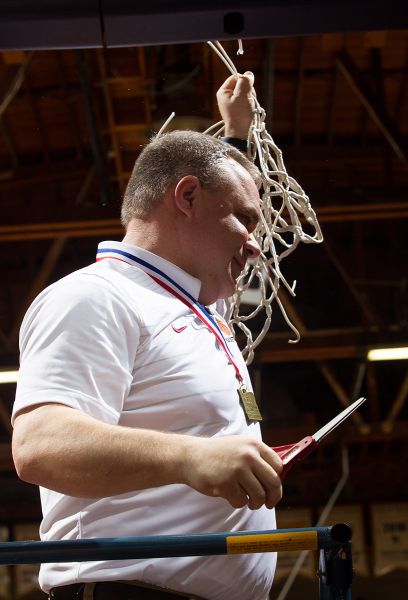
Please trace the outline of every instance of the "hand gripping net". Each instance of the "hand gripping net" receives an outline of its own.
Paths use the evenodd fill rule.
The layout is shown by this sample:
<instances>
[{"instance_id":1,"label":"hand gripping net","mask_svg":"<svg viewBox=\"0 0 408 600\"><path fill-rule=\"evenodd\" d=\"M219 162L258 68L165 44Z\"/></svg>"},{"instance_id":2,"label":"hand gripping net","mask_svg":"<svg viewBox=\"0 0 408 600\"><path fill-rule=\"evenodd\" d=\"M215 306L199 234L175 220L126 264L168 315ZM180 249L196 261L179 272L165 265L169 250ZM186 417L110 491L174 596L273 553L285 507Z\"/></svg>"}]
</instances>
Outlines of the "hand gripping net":
<instances>
[{"instance_id":1,"label":"hand gripping net","mask_svg":"<svg viewBox=\"0 0 408 600\"><path fill-rule=\"evenodd\" d=\"M299 243L319 243L324 240L314 211L306 194L296 180L287 173L283 160L282 153L266 129L265 122L266 113L255 97L255 110L248 136L248 157L259 166L262 180L261 197L261 219L253 234L261 249L261 255L253 261L248 262L237 282L235 294L230 299L229 308L227 317L232 328L238 327L245 334L246 344L242 352L248 365L252 362L255 349L265 336L270 326L272 314L272 301L276 301L287 324L296 336L288 341L295 344L300 338L299 332L287 315L278 293L281 284L285 287L291 296L295 296L295 281L291 286L282 273L280 265L281 261L295 250ZM258 288L260 299L258 306L248 314L241 312L241 305L246 301L243 294L250 289ZM219 42L207 42L221 58L233 75L238 75L237 69ZM259 316L264 319L262 329L254 335L246 323ZM305 233L302 228L302 223L310 226L312 234ZM220 127L222 121L211 128ZM213 135L217 135L222 131L222 127Z\"/></svg>"}]
</instances>

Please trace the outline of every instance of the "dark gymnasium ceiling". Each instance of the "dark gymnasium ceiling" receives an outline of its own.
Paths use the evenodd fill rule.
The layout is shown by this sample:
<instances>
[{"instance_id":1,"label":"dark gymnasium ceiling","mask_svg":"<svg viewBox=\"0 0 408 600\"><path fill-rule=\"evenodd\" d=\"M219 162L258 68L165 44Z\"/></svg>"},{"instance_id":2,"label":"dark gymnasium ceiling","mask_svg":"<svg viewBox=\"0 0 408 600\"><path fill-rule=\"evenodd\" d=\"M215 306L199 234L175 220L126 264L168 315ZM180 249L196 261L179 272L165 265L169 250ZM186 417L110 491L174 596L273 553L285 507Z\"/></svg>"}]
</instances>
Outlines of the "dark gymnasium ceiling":
<instances>
[{"instance_id":1,"label":"dark gymnasium ceiling","mask_svg":"<svg viewBox=\"0 0 408 600\"><path fill-rule=\"evenodd\" d=\"M408 170L408 30L402 2L382 16L375 1L365 13L346 2L254 2L250 10L242 3L187 3L154 2L138 15L130 14L129 3L81 2L26 3L1 2L0 19L0 240L2 250L0 300L0 369L18 365L18 328L28 303L46 284L92 261L98 240L122 238L118 216L121 196L133 163L144 143L174 109L174 127L203 130L218 119L214 92L229 73L203 40L221 38L239 70L255 72L257 94L267 113L268 130L282 149L287 168L307 191L326 237L322 246L302 246L281 265L286 278L297 281L297 297L289 300L284 293L281 299L303 337L297 345L287 344L290 333L275 307L270 332L259 349L251 372L265 413L264 436L273 445L291 442L313 432L341 410L344 404L363 394L369 398L364 407L287 478L286 503L318 505L327 500L340 475L341 448L347 446L351 473L341 501L408 500L406 468L408 457L407 361L368 363L365 357L368 347L408 345L407 196ZM0 385L0 522L40 517L36 488L19 482L11 463L9 422L15 384ZM243 37L245 54L238 57L236 37ZM101 49L101 27L108 47Z\"/></svg>"}]
</instances>

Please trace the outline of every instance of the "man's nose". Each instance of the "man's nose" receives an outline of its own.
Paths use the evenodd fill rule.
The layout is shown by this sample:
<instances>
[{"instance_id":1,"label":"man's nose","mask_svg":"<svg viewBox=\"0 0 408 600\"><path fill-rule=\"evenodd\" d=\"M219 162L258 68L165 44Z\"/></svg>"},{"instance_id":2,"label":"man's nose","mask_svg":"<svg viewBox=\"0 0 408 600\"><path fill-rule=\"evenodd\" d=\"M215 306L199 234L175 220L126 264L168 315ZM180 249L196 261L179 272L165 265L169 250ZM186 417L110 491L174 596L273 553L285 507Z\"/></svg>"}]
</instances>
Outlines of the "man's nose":
<instances>
[{"instance_id":1,"label":"man's nose","mask_svg":"<svg viewBox=\"0 0 408 600\"><path fill-rule=\"evenodd\" d=\"M250 235L244 245L244 249L246 253L246 258L253 259L257 258L260 254L261 253L261 249L258 243L255 239L252 233Z\"/></svg>"}]
</instances>

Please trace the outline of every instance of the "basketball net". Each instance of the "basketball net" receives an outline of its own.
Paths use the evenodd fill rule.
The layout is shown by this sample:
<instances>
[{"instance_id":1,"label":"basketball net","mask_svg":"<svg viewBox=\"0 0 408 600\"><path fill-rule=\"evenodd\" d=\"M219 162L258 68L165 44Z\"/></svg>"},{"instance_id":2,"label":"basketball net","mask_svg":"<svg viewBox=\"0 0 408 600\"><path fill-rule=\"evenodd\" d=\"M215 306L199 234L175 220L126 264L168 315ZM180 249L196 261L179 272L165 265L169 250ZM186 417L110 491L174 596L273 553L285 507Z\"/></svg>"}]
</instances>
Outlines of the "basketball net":
<instances>
[{"instance_id":1,"label":"basketball net","mask_svg":"<svg viewBox=\"0 0 408 600\"><path fill-rule=\"evenodd\" d=\"M296 249L300 241L307 244L323 242L323 238L317 218L307 195L294 178L287 173L283 160L282 153L267 130L265 125L266 113L254 95L255 109L251 126L248 135L248 157L259 166L262 178L261 199L261 216L260 221L254 232L254 237L261 249L260 257L248 263L237 281L235 294L229 299L227 318L232 328L238 328L245 334L246 344L242 351L247 364L252 363L255 348L259 345L269 330L272 316L272 302L276 302L286 322L295 337L288 342L295 343L301 338L299 332L287 315L278 293L280 286L285 287L290 296L294 297L296 281L291 284L286 280L281 270L281 262ZM208 43L226 65L232 74L238 76L238 72L232 61L220 43L216 41ZM255 309L248 313L243 311L244 306L248 307L245 298L249 291L256 289L259 301ZM205 133L218 129L213 135L217 136L224 130L222 121L209 128ZM256 318L258 330L255 335L247 325ZM259 322L263 322L259 332ZM303 230L308 227L309 233ZM242 54L242 42L240 48Z\"/></svg>"}]
</instances>

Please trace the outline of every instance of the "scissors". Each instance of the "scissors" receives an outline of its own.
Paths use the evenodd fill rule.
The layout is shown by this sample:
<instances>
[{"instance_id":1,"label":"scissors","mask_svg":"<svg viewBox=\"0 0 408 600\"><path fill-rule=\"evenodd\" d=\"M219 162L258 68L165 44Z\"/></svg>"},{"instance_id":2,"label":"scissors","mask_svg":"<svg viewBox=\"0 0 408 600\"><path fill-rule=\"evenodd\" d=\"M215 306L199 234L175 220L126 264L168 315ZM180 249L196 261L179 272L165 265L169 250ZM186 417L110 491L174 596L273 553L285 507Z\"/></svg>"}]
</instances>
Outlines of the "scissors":
<instances>
[{"instance_id":1,"label":"scissors","mask_svg":"<svg viewBox=\"0 0 408 600\"><path fill-rule=\"evenodd\" d=\"M280 475L282 481L293 465L306 457L316 448L322 439L346 419L367 399L363 397L357 400L340 413L315 433L311 436L307 436L298 442L287 445L271 447L281 458L283 465L283 469Z\"/></svg>"}]
</instances>

